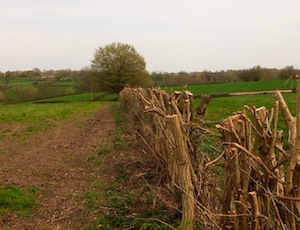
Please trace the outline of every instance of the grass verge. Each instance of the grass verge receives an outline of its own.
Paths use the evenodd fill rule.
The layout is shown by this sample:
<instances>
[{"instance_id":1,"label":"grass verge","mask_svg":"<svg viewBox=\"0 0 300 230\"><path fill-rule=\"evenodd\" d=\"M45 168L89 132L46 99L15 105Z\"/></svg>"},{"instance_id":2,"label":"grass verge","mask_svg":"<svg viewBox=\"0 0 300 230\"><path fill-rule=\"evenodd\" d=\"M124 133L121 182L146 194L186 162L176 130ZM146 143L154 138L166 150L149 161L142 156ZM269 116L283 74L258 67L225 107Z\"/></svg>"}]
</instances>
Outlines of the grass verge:
<instances>
[{"instance_id":1,"label":"grass verge","mask_svg":"<svg viewBox=\"0 0 300 230\"><path fill-rule=\"evenodd\" d=\"M167 223L171 223L175 226L179 226L181 216L167 205L154 191L163 191L163 188L158 188L157 183L158 179L157 172L149 168L153 160L151 157L145 157L129 136L128 122L125 115L119 108L116 102L112 107L111 112L115 119L115 128L111 141L111 145L107 142L101 144L97 156L92 158L95 163L102 159L102 164L98 166L105 179L104 183L94 182L94 190L85 193L81 198L86 199L86 203L91 212L96 214L93 223L86 225L83 229L87 230L102 229L106 230L123 229L163 229L170 229ZM164 195L169 192L164 191Z\"/></svg>"}]
</instances>

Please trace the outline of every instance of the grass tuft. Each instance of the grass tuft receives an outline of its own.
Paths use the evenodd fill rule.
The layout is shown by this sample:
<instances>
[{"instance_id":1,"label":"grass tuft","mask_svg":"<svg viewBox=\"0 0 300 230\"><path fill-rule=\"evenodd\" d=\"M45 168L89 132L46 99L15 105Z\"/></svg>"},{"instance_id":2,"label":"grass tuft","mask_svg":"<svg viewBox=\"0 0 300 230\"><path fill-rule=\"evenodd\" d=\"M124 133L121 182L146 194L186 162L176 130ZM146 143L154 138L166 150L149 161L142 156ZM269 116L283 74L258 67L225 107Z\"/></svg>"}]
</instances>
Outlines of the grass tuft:
<instances>
[{"instance_id":1,"label":"grass tuft","mask_svg":"<svg viewBox=\"0 0 300 230\"><path fill-rule=\"evenodd\" d=\"M9 186L1 186L0 189L0 215L4 215L16 212L23 216L29 216L32 208L33 208L34 204L35 204L36 198L35 194L37 190L37 188L30 188L26 190L22 190L15 187Z\"/></svg>"}]
</instances>

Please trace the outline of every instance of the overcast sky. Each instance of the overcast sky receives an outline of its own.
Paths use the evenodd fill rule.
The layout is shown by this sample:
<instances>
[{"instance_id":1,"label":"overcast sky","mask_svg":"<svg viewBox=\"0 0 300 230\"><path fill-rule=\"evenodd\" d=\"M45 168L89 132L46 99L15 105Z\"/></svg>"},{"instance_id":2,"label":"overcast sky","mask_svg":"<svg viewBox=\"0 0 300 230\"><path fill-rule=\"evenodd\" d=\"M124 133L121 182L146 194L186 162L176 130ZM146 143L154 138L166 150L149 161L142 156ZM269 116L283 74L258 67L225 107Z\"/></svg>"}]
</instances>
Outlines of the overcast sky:
<instances>
[{"instance_id":1,"label":"overcast sky","mask_svg":"<svg viewBox=\"0 0 300 230\"><path fill-rule=\"evenodd\" d=\"M8 70L29 70L36 67L42 70L71 68L75 71L89 65L95 49L116 42L126 43L134 46L139 54L145 58L148 71L160 71L173 72L184 71L188 72L208 70L215 71L222 70L251 68L256 65L269 68L282 68L288 65L292 65L296 68L300 68L300 0L157 0L27 0L0 0L0 71L4 72Z\"/></svg>"}]
</instances>

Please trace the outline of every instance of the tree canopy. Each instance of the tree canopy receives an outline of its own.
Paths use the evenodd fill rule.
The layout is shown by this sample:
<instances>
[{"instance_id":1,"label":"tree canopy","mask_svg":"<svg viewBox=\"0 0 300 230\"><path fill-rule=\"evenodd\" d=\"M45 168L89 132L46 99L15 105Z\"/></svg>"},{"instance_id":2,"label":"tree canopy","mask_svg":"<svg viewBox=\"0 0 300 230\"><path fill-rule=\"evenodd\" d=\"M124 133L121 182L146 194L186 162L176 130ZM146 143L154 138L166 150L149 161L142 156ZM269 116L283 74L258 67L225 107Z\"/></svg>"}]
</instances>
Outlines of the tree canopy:
<instances>
[{"instance_id":1,"label":"tree canopy","mask_svg":"<svg viewBox=\"0 0 300 230\"><path fill-rule=\"evenodd\" d=\"M145 86L149 82L150 78L149 74L146 70L146 63L143 57L137 52L133 46L127 44L117 43L113 43L104 47L100 47L95 51L91 66L94 73L95 79L97 79L101 85L105 87L108 91L118 92L122 90L124 86L129 85L133 87L140 86Z\"/></svg>"}]
</instances>

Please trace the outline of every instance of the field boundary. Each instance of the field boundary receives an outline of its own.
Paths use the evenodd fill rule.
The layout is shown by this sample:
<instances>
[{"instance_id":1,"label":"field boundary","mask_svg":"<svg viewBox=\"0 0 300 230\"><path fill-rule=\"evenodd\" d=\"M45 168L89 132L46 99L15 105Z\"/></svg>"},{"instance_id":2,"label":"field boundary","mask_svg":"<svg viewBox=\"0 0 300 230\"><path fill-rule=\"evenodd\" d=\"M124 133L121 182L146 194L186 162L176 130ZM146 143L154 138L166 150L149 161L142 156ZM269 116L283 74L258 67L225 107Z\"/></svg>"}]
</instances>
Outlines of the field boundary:
<instances>
[{"instance_id":1,"label":"field boundary","mask_svg":"<svg viewBox=\"0 0 300 230\"><path fill-rule=\"evenodd\" d=\"M300 100L300 88L298 84L297 101L298 114L295 118L291 116L280 91L272 91L275 95L275 107L268 111L265 107L246 106L246 110L229 117L216 126L220 130L220 135L204 127L205 110L209 100L200 103L199 108L195 109L193 105L193 94L188 91L169 93L159 89L139 89L125 88L120 94L121 105L135 125L137 131L147 145L158 160L158 164L163 170L167 182L165 185L174 193L174 198L180 202L182 207L182 216L181 229L201 228L208 229L257 229L261 226L271 229L297 229L300 225L300 191L294 191L293 189L300 186L299 181L295 180L300 174L300 166L297 162L300 152L297 147L300 140L295 137L300 135L300 112L298 104ZM284 132L277 129L279 111L281 111L287 124L289 145L284 146ZM213 150L216 155L213 159L209 152ZM209 144L203 144L209 139Z\"/></svg>"}]
</instances>

